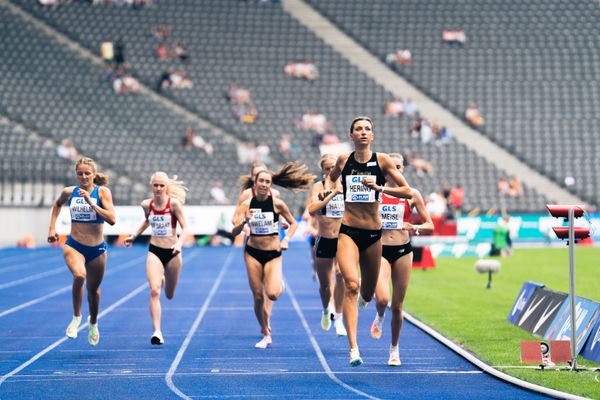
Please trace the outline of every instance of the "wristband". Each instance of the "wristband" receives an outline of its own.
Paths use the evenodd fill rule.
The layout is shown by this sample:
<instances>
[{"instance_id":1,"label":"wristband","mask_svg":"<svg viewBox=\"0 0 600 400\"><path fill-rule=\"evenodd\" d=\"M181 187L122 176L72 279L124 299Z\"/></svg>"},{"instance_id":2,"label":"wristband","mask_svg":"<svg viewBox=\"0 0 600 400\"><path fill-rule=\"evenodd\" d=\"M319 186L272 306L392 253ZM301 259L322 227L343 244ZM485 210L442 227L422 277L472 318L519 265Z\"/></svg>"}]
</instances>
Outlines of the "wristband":
<instances>
[{"instance_id":1,"label":"wristband","mask_svg":"<svg viewBox=\"0 0 600 400\"><path fill-rule=\"evenodd\" d=\"M418 236L419 236L419 226L416 226L415 229L415 235Z\"/></svg>"}]
</instances>

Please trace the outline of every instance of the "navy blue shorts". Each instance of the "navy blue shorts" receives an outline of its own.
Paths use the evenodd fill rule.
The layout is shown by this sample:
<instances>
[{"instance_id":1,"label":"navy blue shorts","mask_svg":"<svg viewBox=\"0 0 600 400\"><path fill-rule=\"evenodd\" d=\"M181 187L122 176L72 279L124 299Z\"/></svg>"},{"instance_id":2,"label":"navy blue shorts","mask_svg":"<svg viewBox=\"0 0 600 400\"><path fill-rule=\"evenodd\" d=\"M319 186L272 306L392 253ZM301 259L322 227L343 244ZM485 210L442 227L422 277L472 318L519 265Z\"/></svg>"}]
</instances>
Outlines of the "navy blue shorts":
<instances>
[{"instance_id":1,"label":"navy blue shorts","mask_svg":"<svg viewBox=\"0 0 600 400\"><path fill-rule=\"evenodd\" d=\"M77 251L84 256L85 260L85 264L93 260L101 255L107 251L107 247L104 241L96 246L87 246L80 243L75 240L69 235L65 243L65 244Z\"/></svg>"}]
</instances>

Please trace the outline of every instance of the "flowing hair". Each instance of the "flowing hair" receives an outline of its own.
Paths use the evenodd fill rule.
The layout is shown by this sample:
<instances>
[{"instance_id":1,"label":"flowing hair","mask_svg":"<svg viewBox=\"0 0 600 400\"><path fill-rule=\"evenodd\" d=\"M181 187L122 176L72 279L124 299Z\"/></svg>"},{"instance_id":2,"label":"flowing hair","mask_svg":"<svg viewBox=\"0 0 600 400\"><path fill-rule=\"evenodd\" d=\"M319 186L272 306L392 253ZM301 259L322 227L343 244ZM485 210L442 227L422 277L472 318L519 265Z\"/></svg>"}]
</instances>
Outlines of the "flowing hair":
<instances>
[{"instance_id":1,"label":"flowing hair","mask_svg":"<svg viewBox=\"0 0 600 400\"><path fill-rule=\"evenodd\" d=\"M150 177L150 183L155 178L159 177L167 180L166 194L179 200L183 204L185 203L187 194L188 188L184 186L184 181L177 180L177 176L169 177L165 172L161 171L157 171Z\"/></svg>"},{"instance_id":2,"label":"flowing hair","mask_svg":"<svg viewBox=\"0 0 600 400\"><path fill-rule=\"evenodd\" d=\"M278 172L274 172L267 169L262 169L257 172L253 178L249 179L241 180L242 190L251 187L260 173L268 173L272 179L272 184L295 191L303 191L308 189L312 184L316 177L316 176L307 172L308 168L305 164L301 164L297 161L285 163Z\"/></svg>"},{"instance_id":3,"label":"flowing hair","mask_svg":"<svg viewBox=\"0 0 600 400\"><path fill-rule=\"evenodd\" d=\"M252 162L251 170L250 174L240 176L239 180L240 190L243 191L252 187L254 182L254 177L252 173L253 173L256 168L260 168L258 172L262 171L263 170L267 170L266 164L257 161L253 163Z\"/></svg>"},{"instance_id":4,"label":"flowing hair","mask_svg":"<svg viewBox=\"0 0 600 400\"><path fill-rule=\"evenodd\" d=\"M361 120L367 121L371 124L371 128L373 128L373 122L370 117L366 116L357 116L352 122L350 128L350 133L352 133L354 126L358 121L363 121Z\"/></svg>"},{"instance_id":5,"label":"flowing hair","mask_svg":"<svg viewBox=\"0 0 600 400\"><path fill-rule=\"evenodd\" d=\"M109 179L107 175L102 173L97 172L97 166L96 162L92 159L87 157L80 157L75 164L75 171L81 165L85 165L90 166L95 175L93 183L99 186L109 186Z\"/></svg>"}]
</instances>

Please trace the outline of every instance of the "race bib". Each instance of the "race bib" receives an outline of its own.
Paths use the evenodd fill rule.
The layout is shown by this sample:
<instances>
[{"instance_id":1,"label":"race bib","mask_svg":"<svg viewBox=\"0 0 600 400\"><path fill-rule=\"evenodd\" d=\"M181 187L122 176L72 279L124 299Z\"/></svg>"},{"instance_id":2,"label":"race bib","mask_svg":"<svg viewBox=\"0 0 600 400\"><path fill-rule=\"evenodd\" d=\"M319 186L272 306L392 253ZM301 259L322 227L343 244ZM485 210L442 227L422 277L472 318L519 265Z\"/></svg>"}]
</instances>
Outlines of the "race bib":
<instances>
[{"instance_id":1,"label":"race bib","mask_svg":"<svg viewBox=\"0 0 600 400\"><path fill-rule=\"evenodd\" d=\"M345 209L344 200L343 194L340 193L335 196L327 203L326 207L326 211L325 216L332 218L342 218Z\"/></svg>"},{"instance_id":2,"label":"race bib","mask_svg":"<svg viewBox=\"0 0 600 400\"><path fill-rule=\"evenodd\" d=\"M263 212L260 210L251 210L252 215L250 218L248 224L250 228L252 234L257 235L269 235L278 232L278 224L274 222L274 213L269 211L270 212Z\"/></svg>"},{"instance_id":3,"label":"race bib","mask_svg":"<svg viewBox=\"0 0 600 400\"><path fill-rule=\"evenodd\" d=\"M71 202L70 207L69 205L72 221L80 222L94 221L98 218L95 210L92 206L97 204L97 199L92 197L91 199L92 205L88 204L83 197L74 197Z\"/></svg>"},{"instance_id":4,"label":"race bib","mask_svg":"<svg viewBox=\"0 0 600 400\"><path fill-rule=\"evenodd\" d=\"M403 222L404 212L405 208L403 204L380 204L379 209L379 213L382 224L382 229L388 229L386 230L397 229L401 229L403 226Z\"/></svg>"},{"instance_id":5,"label":"race bib","mask_svg":"<svg viewBox=\"0 0 600 400\"><path fill-rule=\"evenodd\" d=\"M376 192L363 184L362 181L364 178L369 177L375 179L375 176L371 175L346 175L346 202L367 202L371 203L376 201Z\"/></svg>"},{"instance_id":6,"label":"race bib","mask_svg":"<svg viewBox=\"0 0 600 400\"><path fill-rule=\"evenodd\" d=\"M173 230L171 222L171 215L162 214L164 215L150 215L148 218L149 224L150 222L152 236L159 237L169 237L173 235Z\"/></svg>"}]
</instances>

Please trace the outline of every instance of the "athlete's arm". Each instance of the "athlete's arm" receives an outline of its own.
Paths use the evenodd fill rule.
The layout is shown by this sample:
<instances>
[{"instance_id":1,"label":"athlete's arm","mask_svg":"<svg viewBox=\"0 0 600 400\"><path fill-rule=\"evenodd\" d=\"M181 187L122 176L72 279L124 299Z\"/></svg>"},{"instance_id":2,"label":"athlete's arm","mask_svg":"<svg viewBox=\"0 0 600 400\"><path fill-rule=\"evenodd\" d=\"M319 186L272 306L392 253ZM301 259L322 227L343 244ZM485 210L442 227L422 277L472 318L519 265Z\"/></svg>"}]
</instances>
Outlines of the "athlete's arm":
<instances>
[{"instance_id":1,"label":"athlete's arm","mask_svg":"<svg viewBox=\"0 0 600 400\"><path fill-rule=\"evenodd\" d=\"M131 246L134 240L140 235L148 228L149 224L148 220L149 208L149 200L144 200L141 204L142 210L143 208L145 218L135 233L132 234L125 239L124 242L127 247Z\"/></svg>"},{"instance_id":2,"label":"athlete's arm","mask_svg":"<svg viewBox=\"0 0 600 400\"><path fill-rule=\"evenodd\" d=\"M288 229L284 238L280 242L280 250L287 250L288 248L290 238L293 237L298 225L297 222L289 210L287 206L282 200L278 199L274 199L274 204L277 211L290 225Z\"/></svg>"},{"instance_id":3,"label":"athlete's arm","mask_svg":"<svg viewBox=\"0 0 600 400\"><path fill-rule=\"evenodd\" d=\"M249 207L250 199L248 199L243 202L237 206L233 217L232 222L234 226L232 230L232 234L234 237L241 233L245 225L248 221L250 217Z\"/></svg>"},{"instance_id":4,"label":"athlete's arm","mask_svg":"<svg viewBox=\"0 0 600 400\"><path fill-rule=\"evenodd\" d=\"M326 195L324 198L320 199L320 196L323 192L323 184L320 182L316 182L313 186L311 193L311 201L308 205L307 210L310 216L315 216L317 212L321 210L337 193L333 191Z\"/></svg>"},{"instance_id":5,"label":"athlete's arm","mask_svg":"<svg viewBox=\"0 0 600 400\"><path fill-rule=\"evenodd\" d=\"M116 222L116 217L112 198L112 194L110 190L106 187L99 187L98 195L102 203L103 207L97 205L92 205L89 196L84 196L85 200L92 206L98 215L111 225L114 225Z\"/></svg>"},{"instance_id":6,"label":"athlete's arm","mask_svg":"<svg viewBox=\"0 0 600 400\"><path fill-rule=\"evenodd\" d=\"M385 175L391 178L398 186L398 188L394 188L394 190L390 191L391 188L385 188L385 192L395 197L406 198L410 199L412 196L412 192L406 180L403 176L397 169L395 164L392 160L387 154L377 153L377 158L382 171ZM383 191L384 189L383 187L379 187L374 190Z\"/></svg>"},{"instance_id":7,"label":"athlete's arm","mask_svg":"<svg viewBox=\"0 0 600 400\"><path fill-rule=\"evenodd\" d=\"M419 191L415 189L412 189L412 193L413 195L411 201L412 204L416 209L419 215L424 222L419 225L413 225L409 223L404 223L403 229L414 235L418 235L422 233L427 234L433 233L434 229L434 224L425 206L425 203Z\"/></svg>"},{"instance_id":8,"label":"athlete's arm","mask_svg":"<svg viewBox=\"0 0 600 400\"><path fill-rule=\"evenodd\" d=\"M176 219L179 223L181 227L181 231L179 236L176 242L172 248L175 255L181 252L183 244L188 234L188 228L184 213L183 212L183 207L180 201L174 198L171 201L172 207L172 211Z\"/></svg>"},{"instance_id":9,"label":"athlete's arm","mask_svg":"<svg viewBox=\"0 0 600 400\"><path fill-rule=\"evenodd\" d=\"M326 192L332 192L336 190L337 186L337 182L341 175L343 167L345 164L350 154L340 155L337 159L336 164L334 168L329 175L325 177L322 196L323 198L329 194Z\"/></svg>"},{"instance_id":10,"label":"athlete's arm","mask_svg":"<svg viewBox=\"0 0 600 400\"><path fill-rule=\"evenodd\" d=\"M59 215L62 207L67 201L71 196L74 189L74 185L70 187L66 187L62 190L60 194L54 202L51 211L51 217L49 227L48 238L48 242L51 243L58 241L58 236L55 229L56 222Z\"/></svg>"}]
</instances>

